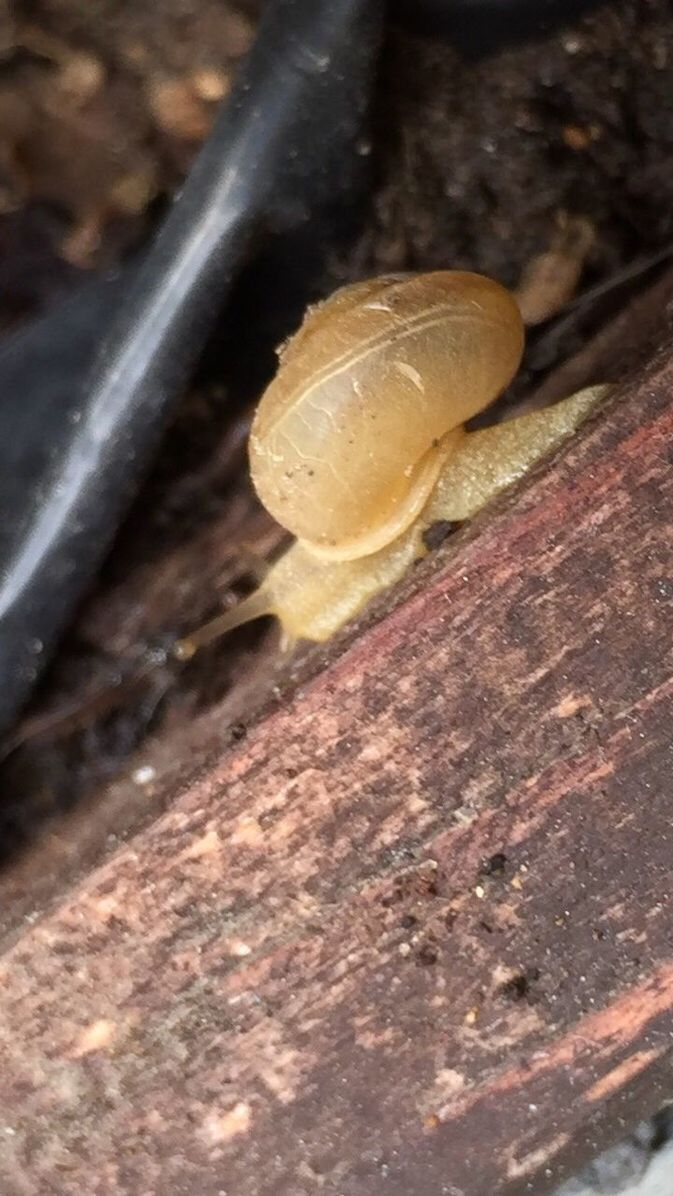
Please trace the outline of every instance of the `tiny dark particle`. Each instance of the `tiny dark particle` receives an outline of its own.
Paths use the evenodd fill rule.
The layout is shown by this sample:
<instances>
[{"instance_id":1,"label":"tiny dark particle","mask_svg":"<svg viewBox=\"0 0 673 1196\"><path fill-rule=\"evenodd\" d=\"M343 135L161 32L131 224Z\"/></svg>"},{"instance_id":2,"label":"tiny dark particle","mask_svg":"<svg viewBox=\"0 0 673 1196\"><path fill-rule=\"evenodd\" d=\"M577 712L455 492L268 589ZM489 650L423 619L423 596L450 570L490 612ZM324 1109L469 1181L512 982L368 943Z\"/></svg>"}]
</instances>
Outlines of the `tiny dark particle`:
<instances>
[{"instance_id":1,"label":"tiny dark particle","mask_svg":"<svg viewBox=\"0 0 673 1196\"><path fill-rule=\"evenodd\" d=\"M507 1000L518 1001L523 999L527 996L529 988L529 983L527 977L521 973L512 977L500 986L498 990L498 995Z\"/></svg>"},{"instance_id":2,"label":"tiny dark particle","mask_svg":"<svg viewBox=\"0 0 673 1196\"><path fill-rule=\"evenodd\" d=\"M502 852L497 852L483 861L480 870L481 876L488 876L499 875L504 872L507 861L506 855Z\"/></svg>"},{"instance_id":3,"label":"tiny dark particle","mask_svg":"<svg viewBox=\"0 0 673 1196\"><path fill-rule=\"evenodd\" d=\"M530 996L530 992L531 984L540 979L540 970L536 967L528 968L526 972L517 973L499 987L497 991L497 995L505 999L513 1001L519 1001Z\"/></svg>"},{"instance_id":4,"label":"tiny dark particle","mask_svg":"<svg viewBox=\"0 0 673 1196\"><path fill-rule=\"evenodd\" d=\"M438 953L436 949L429 944L423 944L419 949L417 956L417 962L424 966L429 966L435 964L438 958Z\"/></svg>"}]
</instances>

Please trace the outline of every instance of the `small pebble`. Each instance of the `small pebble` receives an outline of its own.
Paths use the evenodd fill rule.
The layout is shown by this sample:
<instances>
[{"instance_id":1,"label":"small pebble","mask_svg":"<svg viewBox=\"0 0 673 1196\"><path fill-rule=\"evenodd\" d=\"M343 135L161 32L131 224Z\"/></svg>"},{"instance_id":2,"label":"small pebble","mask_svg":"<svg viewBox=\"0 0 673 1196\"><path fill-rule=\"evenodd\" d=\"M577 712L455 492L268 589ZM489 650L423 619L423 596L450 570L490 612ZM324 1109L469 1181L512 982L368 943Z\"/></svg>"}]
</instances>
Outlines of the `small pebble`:
<instances>
[{"instance_id":1,"label":"small pebble","mask_svg":"<svg viewBox=\"0 0 673 1196\"><path fill-rule=\"evenodd\" d=\"M132 779L134 783L140 786L146 786L156 779L156 769L150 765L137 767L132 774Z\"/></svg>"}]
</instances>

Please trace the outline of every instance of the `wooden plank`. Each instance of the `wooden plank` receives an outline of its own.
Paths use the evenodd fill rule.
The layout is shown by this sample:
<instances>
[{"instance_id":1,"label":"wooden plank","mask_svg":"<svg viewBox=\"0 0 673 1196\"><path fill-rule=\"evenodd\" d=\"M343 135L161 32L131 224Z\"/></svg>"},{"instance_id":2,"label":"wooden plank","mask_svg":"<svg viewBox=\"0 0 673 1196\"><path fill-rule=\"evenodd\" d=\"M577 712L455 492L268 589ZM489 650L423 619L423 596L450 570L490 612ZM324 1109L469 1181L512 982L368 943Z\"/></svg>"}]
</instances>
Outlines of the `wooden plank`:
<instances>
[{"instance_id":1,"label":"wooden plank","mask_svg":"<svg viewBox=\"0 0 673 1196\"><path fill-rule=\"evenodd\" d=\"M193 760L222 749L222 729L256 721L260 707L324 667L368 619L364 619L332 645L301 654L278 668L274 661L275 628L262 635L258 624L196 659L185 676L171 680L159 732L146 740L110 786L106 782L111 763L106 753L86 752L84 769L75 749L75 775L67 803L69 812L49 817L49 798L35 809L29 798L46 789L53 803L64 763L58 724L64 710L61 699L36 712L38 718L55 719L55 742L38 738L28 743L28 771L1 773L11 792L22 794L22 816L33 832L30 846L0 874L0 953L23 927L26 916L35 919L65 890L91 870L111 848L157 816L174 799ZM243 417L233 423L200 484L208 490L215 468L220 486L227 479L230 488L225 508L215 517L196 524L199 532L155 559L143 560L137 551L129 565L123 546L118 547L126 566L116 567L117 585L105 587L81 613L74 636L95 649L88 662L86 690L75 704L84 721L95 726L100 705L90 695L116 700L109 685L111 660L127 676L143 666L143 651L213 616L217 600L242 574L240 544L251 546L261 558L270 558L279 548L283 533L252 497L249 484L242 477L249 418ZM671 334L673 323L669 306L673 292L672 270L632 298L627 307L513 408L521 411L564 396L585 385L626 376ZM138 787L133 778L136 768L151 769L152 783ZM149 681L147 694L160 692L168 679L159 672ZM121 689L120 706L137 704L138 690ZM66 688L66 708L72 700L72 692ZM17 729L19 739L26 730L25 723Z\"/></svg>"},{"instance_id":2,"label":"wooden plank","mask_svg":"<svg viewBox=\"0 0 673 1196\"><path fill-rule=\"evenodd\" d=\"M565 450L416 573L401 604L394 602L315 677L232 747L213 748L170 809L25 931L0 961L0 1176L3 1194L149 1193L249 1196L321 1193L350 1196L481 1196L543 1189L658 1103L668 1078L673 1020L673 936L671 932L673 616L672 520L673 360L669 345Z\"/></svg>"}]
</instances>

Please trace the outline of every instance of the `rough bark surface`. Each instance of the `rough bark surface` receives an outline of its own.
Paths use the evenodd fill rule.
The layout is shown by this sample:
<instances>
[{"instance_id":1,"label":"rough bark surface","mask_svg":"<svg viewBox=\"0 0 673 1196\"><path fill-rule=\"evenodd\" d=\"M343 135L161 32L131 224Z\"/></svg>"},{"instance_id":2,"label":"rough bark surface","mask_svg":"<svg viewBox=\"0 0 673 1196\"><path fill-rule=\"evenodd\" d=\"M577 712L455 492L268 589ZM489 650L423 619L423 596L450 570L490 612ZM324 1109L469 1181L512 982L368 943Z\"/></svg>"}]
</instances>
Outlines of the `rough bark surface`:
<instances>
[{"instance_id":1,"label":"rough bark surface","mask_svg":"<svg viewBox=\"0 0 673 1196\"><path fill-rule=\"evenodd\" d=\"M5 1196L199 1192L203 1196L374 1196L491 1196L543 1189L660 1102L673 1032L673 939L671 931L673 644L672 522L673 362L669 349L659 355L575 440L421 570L422 586L364 631L323 671L240 740L200 764L173 806L23 933L0 961L0 1185Z\"/></svg>"}]
</instances>

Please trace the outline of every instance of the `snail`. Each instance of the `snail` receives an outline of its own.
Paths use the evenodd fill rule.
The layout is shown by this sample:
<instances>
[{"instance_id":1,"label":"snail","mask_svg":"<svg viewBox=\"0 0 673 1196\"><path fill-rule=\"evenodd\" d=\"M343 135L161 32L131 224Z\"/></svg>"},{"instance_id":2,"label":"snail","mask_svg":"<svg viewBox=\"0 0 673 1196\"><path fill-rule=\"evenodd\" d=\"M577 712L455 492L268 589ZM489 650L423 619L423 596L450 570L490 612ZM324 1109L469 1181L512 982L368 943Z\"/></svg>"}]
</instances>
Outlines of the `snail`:
<instances>
[{"instance_id":1,"label":"snail","mask_svg":"<svg viewBox=\"0 0 673 1196\"><path fill-rule=\"evenodd\" d=\"M467 431L464 424L494 401L515 375L524 349L524 327L516 301L502 285L472 272L439 271L412 275L389 275L347 286L309 310L298 332L279 350L279 371L261 398L250 430L249 453L252 482L263 505L296 539L249 598L177 643L176 652L182 658L235 626L269 613L279 618L286 641L325 640L360 611L373 596L402 577L412 563L426 552L424 534L438 521L465 521L576 427L607 388L591 387L547 409L476 431Z\"/></svg>"}]
</instances>

